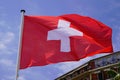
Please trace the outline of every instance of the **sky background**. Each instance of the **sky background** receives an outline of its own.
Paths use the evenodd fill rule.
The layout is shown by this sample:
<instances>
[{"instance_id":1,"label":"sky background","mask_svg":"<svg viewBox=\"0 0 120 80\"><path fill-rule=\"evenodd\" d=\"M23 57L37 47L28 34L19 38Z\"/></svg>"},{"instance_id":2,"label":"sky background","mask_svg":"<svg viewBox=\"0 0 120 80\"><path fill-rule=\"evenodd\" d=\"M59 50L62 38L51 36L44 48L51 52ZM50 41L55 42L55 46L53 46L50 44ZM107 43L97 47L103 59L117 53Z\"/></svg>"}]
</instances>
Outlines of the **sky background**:
<instances>
[{"instance_id":1,"label":"sky background","mask_svg":"<svg viewBox=\"0 0 120 80\"><path fill-rule=\"evenodd\" d=\"M119 51L120 51L120 0L0 0L0 80L15 80L15 75L17 59L18 49L19 36L20 26L21 13L20 12L21 9L25 9L26 11L25 15L43 15L56 16L65 14L69 14L74 13L82 15L91 17L98 20L111 27L113 31L113 35L112 40L113 42L114 52ZM58 77L84 63L91 59L102 56L103 55L95 55L95 56L84 59L77 62L71 62L54 64L40 67L35 67L29 68L22 70L18 71L20 72L19 76L19 80L53 80Z\"/></svg>"}]
</instances>

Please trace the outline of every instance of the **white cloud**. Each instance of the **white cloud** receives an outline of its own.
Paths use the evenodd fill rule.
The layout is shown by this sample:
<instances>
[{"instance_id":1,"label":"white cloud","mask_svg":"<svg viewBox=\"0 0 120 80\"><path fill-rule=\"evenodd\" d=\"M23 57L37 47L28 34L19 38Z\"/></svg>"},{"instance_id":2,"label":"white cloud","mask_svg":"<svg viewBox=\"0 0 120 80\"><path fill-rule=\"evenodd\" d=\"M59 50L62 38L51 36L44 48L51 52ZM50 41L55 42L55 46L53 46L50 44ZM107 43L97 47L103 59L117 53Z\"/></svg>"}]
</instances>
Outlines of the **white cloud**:
<instances>
[{"instance_id":1,"label":"white cloud","mask_svg":"<svg viewBox=\"0 0 120 80\"><path fill-rule=\"evenodd\" d=\"M17 80L31 80L29 79L33 80L31 79L38 80L50 80L47 73L49 72L45 72L45 73L39 70L35 71L37 70L34 68L27 68L29 69L20 70L19 73L19 79ZM32 76L32 78L29 77ZM39 67L39 69L40 69L40 68ZM51 74L52 74L52 73L51 72ZM45 76L45 74L46 74L46 75Z\"/></svg>"},{"instance_id":2,"label":"white cloud","mask_svg":"<svg viewBox=\"0 0 120 80\"><path fill-rule=\"evenodd\" d=\"M11 43L14 38L15 35L13 34L15 33L9 32L4 33L6 32L0 32L0 50L8 48L7 47L7 45Z\"/></svg>"},{"instance_id":3,"label":"white cloud","mask_svg":"<svg viewBox=\"0 0 120 80\"><path fill-rule=\"evenodd\" d=\"M14 62L12 61L14 60L8 59L3 58L1 59L0 60L0 69L4 72L0 72L3 73L2 78L1 76L1 80L14 80L15 78L15 74L16 66Z\"/></svg>"},{"instance_id":4,"label":"white cloud","mask_svg":"<svg viewBox=\"0 0 120 80\"><path fill-rule=\"evenodd\" d=\"M0 26L2 30L2 28L6 29L10 29L10 27L5 20L0 20ZM6 14L1 15L4 16Z\"/></svg>"},{"instance_id":5,"label":"white cloud","mask_svg":"<svg viewBox=\"0 0 120 80\"><path fill-rule=\"evenodd\" d=\"M14 80L15 78L15 76L10 74L11 75L4 75L4 78L3 76L1 80Z\"/></svg>"},{"instance_id":6,"label":"white cloud","mask_svg":"<svg viewBox=\"0 0 120 80\"><path fill-rule=\"evenodd\" d=\"M12 41L14 37L14 33L10 32L7 32L3 38L4 39L3 43L7 44L11 42Z\"/></svg>"},{"instance_id":7,"label":"white cloud","mask_svg":"<svg viewBox=\"0 0 120 80\"><path fill-rule=\"evenodd\" d=\"M12 60L6 59L0 59L0 62L1 66L7 67L10 68L15 68L15 65Z\"/></svg>"},{"instance_id":8,"label":"white cloud","mask_svg":"<svg viewBox=\"0 0 120 80\"><path fill-rule=\"evenodd\" d=\"M0 49L6 49L6 46L2 43L0 43Z\"/></svg>"},{"instance_id":9,"label":"white cloud","mask_svg":"<svg viewBox=\"0 0 120 80\"><path fill-rule=\"evenodd\" d=\"M5 22L6 21L0 21L0 26L2 26L6 25Z\"/></svg>"},{"instance_id":10,"label":"white cloud","mask_svg":"<svg viewBox=\"0 0 120 80\"><path fill-rule=\"evenodd\" d=\"M18 76L18 80L26 80L24 76L20 76L19 78Z\"/></svg>"}]
</instances>

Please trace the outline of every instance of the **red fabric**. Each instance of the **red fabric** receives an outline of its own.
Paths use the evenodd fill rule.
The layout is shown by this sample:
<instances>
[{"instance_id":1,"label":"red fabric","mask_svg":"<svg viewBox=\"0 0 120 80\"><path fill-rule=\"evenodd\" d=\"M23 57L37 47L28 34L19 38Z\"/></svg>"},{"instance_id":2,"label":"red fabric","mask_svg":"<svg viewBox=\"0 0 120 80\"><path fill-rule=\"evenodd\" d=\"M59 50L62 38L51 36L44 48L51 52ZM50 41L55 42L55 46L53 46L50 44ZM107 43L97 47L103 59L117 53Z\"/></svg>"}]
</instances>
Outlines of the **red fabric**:
<instances>
[{"instance_id":1,"label":"red fabric","mask_svg":"<svg viewBox=\"0 0 120 80\"><path fill-rule=\"evenodd\" d=\"M55 16L24 16L24 25L22 39L21 55L20 62L20 69L22 69L33 66L43 66L48 64L59 63L57 62L74 61L79 60L88 56L92 56L92 55L104 53L113 51L111 38L112 36L112 32L111 28L96 20L89 17L77 15L78 14L67 14L69 15ZM61 52L60 49L61 44L60 40L47 40L48 32L48 31L52 30L57 29L58 21L59 19L68 21L71 23L70 26L70 27L82 32L83 32L83 36L73 36L69 37L71 50L70 52Z\"/></svg>"}]
</instances>

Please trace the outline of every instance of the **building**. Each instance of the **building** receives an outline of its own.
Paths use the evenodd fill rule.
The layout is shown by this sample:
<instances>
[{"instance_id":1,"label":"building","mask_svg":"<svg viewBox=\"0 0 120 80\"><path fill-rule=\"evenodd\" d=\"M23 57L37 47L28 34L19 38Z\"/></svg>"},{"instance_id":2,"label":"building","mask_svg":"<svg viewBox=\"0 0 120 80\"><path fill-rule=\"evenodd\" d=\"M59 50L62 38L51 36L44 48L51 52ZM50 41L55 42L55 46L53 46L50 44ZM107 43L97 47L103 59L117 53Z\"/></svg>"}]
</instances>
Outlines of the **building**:
<instances>
[{"instance_id":1,"label":"building","mask_svg":"<svg viewBox=\"0 0 120 80\"><path fill-rule=\"evenodd\" d=\"M88 62L69 72L61 76L54 80L111 80L113 76L114 75L108 74L108 72L110 69L114 70L118 72L120 72L120 67L119 69L120 65L119 67L120 61L120 51L118 52L114 52L116 53L111 54L101 57L91 60Z\"/></svg>"}]
</instances>

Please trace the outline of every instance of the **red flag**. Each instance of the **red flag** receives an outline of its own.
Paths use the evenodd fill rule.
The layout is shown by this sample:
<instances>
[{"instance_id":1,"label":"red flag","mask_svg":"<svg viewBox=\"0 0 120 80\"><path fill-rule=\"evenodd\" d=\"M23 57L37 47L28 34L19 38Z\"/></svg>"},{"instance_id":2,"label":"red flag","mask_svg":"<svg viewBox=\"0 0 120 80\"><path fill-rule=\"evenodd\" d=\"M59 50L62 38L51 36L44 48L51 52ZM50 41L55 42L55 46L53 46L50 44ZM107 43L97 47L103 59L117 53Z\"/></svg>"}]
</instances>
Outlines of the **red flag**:
<instances>
[{"instance_id":1,"label":"red flag","mask_svg":"<svg viewBox=\"0 0 120 80\"><path fill-rule=\"evenodd\" d=\"M92 56L92 55L104 53L113 51L112 47L112 43L111 38L112 32L111 28L110 28L102 23L91 18L90 17L82 16L75 14L67 14L69 15L55 16L24 16L24 25L22 39L21 57L20 60L20 69L22 69L33 66L41 66L45 65L50 64L61 62L70 61L74 61L79 60L88 56Z\"/></svg>"}]
</instances>

